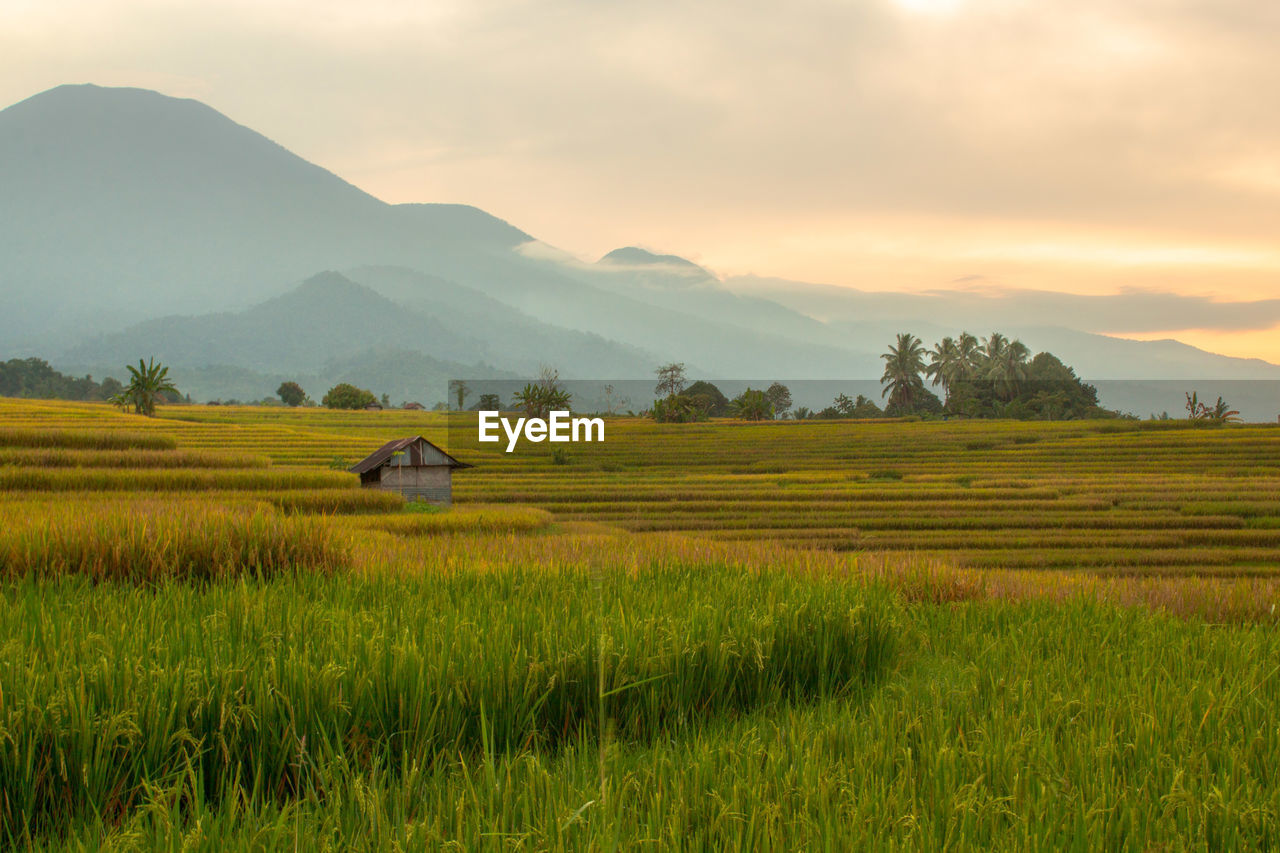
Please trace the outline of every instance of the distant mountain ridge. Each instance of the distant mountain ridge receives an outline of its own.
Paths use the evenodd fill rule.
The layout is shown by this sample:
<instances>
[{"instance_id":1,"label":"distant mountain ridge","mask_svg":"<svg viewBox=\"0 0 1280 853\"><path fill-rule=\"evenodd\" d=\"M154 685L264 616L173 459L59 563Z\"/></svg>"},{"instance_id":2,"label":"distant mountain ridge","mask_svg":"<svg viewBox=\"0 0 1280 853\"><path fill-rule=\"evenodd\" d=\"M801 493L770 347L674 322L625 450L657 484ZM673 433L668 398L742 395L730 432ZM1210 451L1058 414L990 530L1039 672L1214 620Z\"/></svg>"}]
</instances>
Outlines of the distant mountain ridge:
<instances>
[{"instance_id":1,"label":"distant mountain ridge","mask_svg":"<svg viewBox=\"0 0 1280 853\"><path fill-rule=\"evenodd\" d=\"M0 111L0 219L8 226L0 232L0 289L16 308L0 320L0 334L14 335L33 322L37 328L110 328L145 312L152 316L243 307L278 293L315 272L372 263L427 263L438 249L502 250L530 239L520 231L471 207L426 205L388 205L196 101L171 98L146 90L64 85Z\"/></svg>"},{"instance_id":2,"label":"distant mountain ridge","mask_svg":"<svg viewBox=\"0 0 1280 853\"><path fill-rule=\"evenodd\" d=\"M128 359L142 340L155 357L177 366L202 366L214 363L260 371L313 372L328 362L350 358L374 348L414 351L439 359L458 361L460 357L491 365L504 364L532 376L543 363L589 362L621 375L645 372L654 357L589 334L548 327L476 292L402 268L362 268L349 274L380 286L378 290L333 271L314 275L289 292L242 311L195 316L170 316L142 322L119 333L101 336L65 351L64 359L77 364L110 364Z\"/></svg>"},{"instance_id":3,"label":"distant mountain ridge","mask_svg":"<svg viewBox=\"0 0 1280 853\"><path fill-rule=\"evenodd\" d=\"M833 379L880 375L880 354L898 331L955 334L959 302L765 280L721 279L690 260L633 246L618 248L594 263L575 262L538 243L530 234L481 210L463 205L387 204L201 103L142 90L83 86L57 87L0 111L0 288L0 357L42 355L61 365L110 366L151 352L226 391L242 376L245 397L284 371L325 381L358 361L364 370L420 363L424 384L418 396L442 398L441 369L528 376L545 363L577 378L648 377L659 363L682 360L698 376ZM1174 375L1280 376L1280 366L1208 354L1179 344L1124 341L1022 321L1016 312L970 331L1024 334L1032 349L1050 349L1091 377L1096 365L1119 377L1168 378ZM1073 316L1085 316L1090 303L1076 301Z\"/></svg>"},{"instance_id":4,"label":"distant mountain ridge","mask_svg":"<svg viewBox=\"0 0 1280 853\"><path fill-rule=\"evenodd\" d=\"M476 342L437 319L407 311L379 294L338 274L329 271L310 278L291 292L268 300L243 312L226 312L195 317L171 316L153 319L66 351L65 358L78 362L107 364L127 360L143 340L150 353L168 364L187 366L205 365L215 353L217 363L263 371L309 371L331 359L347 358L375 346L411 348L418 342L430 342L434 354L474 350Z\"/></svg>"}]
</instances>

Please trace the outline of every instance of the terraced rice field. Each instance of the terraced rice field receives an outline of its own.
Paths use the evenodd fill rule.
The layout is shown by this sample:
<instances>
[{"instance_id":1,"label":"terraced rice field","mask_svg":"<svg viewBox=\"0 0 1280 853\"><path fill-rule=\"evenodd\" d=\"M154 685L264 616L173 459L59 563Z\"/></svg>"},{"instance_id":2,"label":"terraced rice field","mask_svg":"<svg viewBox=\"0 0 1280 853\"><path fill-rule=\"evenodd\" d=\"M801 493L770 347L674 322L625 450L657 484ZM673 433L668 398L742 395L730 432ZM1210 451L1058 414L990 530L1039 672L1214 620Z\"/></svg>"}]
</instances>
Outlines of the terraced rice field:
<instances>
[{"instance_id":1,"label":"terraced rice field","mask_svg":"<svg viewBox=\"0 0 1280 853\"><path fill-rule=\"evenodd\" d=\"M804 422L661 425L634 419L609 420L604 444L571 446L568 464L553 465L548 445L522 445L511 455L479 442L467 417L391 412L355 414L172 408L156 426L187 452L234 451L268 456L274 469L244 479L268 487L278 471L289 470L299 488L336 487L310 473L338 458L352 463L389 437L421 433L478 466L455 477L455 498L459 503L518 504L543 508L560 521L595 522L633 532L673 531L726 540L770 540L799 548L881 553L907 552L964 567L992 569L1086 569L1094 573L1264 576L1280 566L1280 426L1196 427L1185 422L949 423Z\"/></svg>"},{"instance_id":2,"label":"terraced rice field","mask_svg":"<svg viewBox=\"0 0 1280 853\"><path fill-rule=\"evenodd\" d=\"M455 502L476 510L537 508L558 524L632 533L672 533L728 542L765 541L800 550L903 557L984 572L1074 571L1103 576L1270 577L1280 565L1280 426L1203 427L1184 422L802 422L657 425L642 419L612 419L603 444L573 444L565 464L554 464L548 445L523 443L513 454L477 441L473 415L169 406L157 420L120 414L99 405L0 401L0 489L60 502L160 493L293 511L363 515L398 510L397 497L360 488L343 469L392 437L422 434L477 466L455 475ZM364 523L367 528L388 530L392 522Z\"/></svg>"},{"instance_id":3,"label":"terraced rice field","mask_svg":"<svg viewBox=\"0 0 1280 853\"><path fill-rule=\"evenodd\" d=\"M1280 621L1280 430L1261 426L1203 428L1141 423L608 423L604 445L574 445L560 465L544 443L508 455L479 444L465 415L168 406L153 420L96 405L0 401L0 846L22 849L909 850L1271 850L1280 845ZM423 512L340 471L391 438L421 433L477 467L455 475L455 509Z\"/></svg>"},{"instance_id":4,"label":"terraced rice field","mask_svg":"<svg viewBox=\"0 0 1280 853\"><path fill-rule=\"evenodd\" d=\"M500 459L489 448L466 447L466 455L482 460L475 477L460 479L463 494L537 505L564 519L589 519L629 529L685 531L722 539L769 539L801 547L884 552L911 551L978 568L1087 568L1096 572L1266 573L1280 566L1280 429L1269 426L1198 429L1160 423L890 423L657 425L618 421L604 447L576 446L569 466L552 467L545 458Z\"/></svg>"}]
</instances>

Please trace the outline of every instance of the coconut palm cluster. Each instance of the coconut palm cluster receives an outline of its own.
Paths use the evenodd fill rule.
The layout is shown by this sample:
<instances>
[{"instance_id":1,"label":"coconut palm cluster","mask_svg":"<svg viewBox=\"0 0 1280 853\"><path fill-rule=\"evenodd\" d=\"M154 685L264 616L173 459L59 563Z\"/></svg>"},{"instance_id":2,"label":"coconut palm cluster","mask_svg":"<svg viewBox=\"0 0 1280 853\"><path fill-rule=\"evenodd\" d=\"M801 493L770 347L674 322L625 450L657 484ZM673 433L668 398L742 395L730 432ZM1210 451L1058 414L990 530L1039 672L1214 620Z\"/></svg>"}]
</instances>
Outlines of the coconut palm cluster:
<instances>
[{"instance_id":1,"label":"coconut palm cluster","mask_svg":"<svg viewBox=\"0 0 1280 853\"><path fill-rule=\"evenodd\" d=\"M995 331L983 340L965 331L957 337L945 337L927 351L921 339L910 333L900 333L884 355L885 369L881 379L888 400L884 411L889 415L949 415L1053 419L1115 416L1098 405L1096 388L1081 381L1072 369L1048 351L1034 355L1026 344ZM925 384L928 379L933 387L941 386L945 398L941 401Z\"/></svg>"}]
</instances>

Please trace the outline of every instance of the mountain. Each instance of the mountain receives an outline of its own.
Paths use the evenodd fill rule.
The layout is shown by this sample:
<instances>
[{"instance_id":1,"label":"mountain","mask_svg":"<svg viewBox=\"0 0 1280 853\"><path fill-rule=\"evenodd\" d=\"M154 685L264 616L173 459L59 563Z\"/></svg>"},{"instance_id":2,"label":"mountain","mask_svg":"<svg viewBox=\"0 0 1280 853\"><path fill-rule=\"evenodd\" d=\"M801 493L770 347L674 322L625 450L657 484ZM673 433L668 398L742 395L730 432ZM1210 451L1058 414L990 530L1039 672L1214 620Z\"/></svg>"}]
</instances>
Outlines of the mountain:
<instances>
[{"instance_id":1,"label":"mountain","mask_svg":"<svg viewBox=\"0 0 1280 853\"><path fill-rule=\"evenodd\" d=\"M1192 378L1280 379L1280 366L1262 360L1219 355L1173 340L1139 341L1100 332L1118 323L1141 329L1192 328L1209 322L1222 326L1280 322L1280 300L1222 302L1173 294L1136 292L1111 295L1086 295L1005 289L930 291L915 293L873 291L753 276L725 279L723 287L740 296L772 300L844 334L848 339L879 344L879 352L900 332L909 331L922 338L928 346L946 336L955 336L966 330L982 338L994 330L1022 339L1033 351L1051 351L1076 368L1078 374L1089 379L1131 379L1170 380Z\"/></svg>"},{"instance_id":2,"label":"mountain","mask_svg":"<svg viewBox=\"0 0 1280 853\"><path fill-rule=\"evenodd\" d=\"M99 336L63 352L62 359L79 364L110 364L127 361L143 340L151 354L174 366L228 365L259 370L314 371L330 360L347 358L376 346L419 352L438 358L506 365L527 375L536 374L542 364L589 365L603 375L646 375L657 361L653 355L586 333L556 328L539 322L476 291L408 269L391 267L364 267L343 275L332 271L313 276L289 292L242 311L193 316L171 316L145 321L113 334Z\"/></svg>"},{"instance_id":3,"label":"mountain","mask_svg":"<svg viewBox=\"0 0 1280 853\"><path fill-rule=\"evenodd\" d=\"M541 321L474 289L402 267L363 267L348 271L346 275L419 315L441 317L451 329L468 335L474 343L470 348L446 350L418 341L423 351L465 353L471 358L505 366L526 376L536 375L544 365L559 365L563 376L648 376L661 359L652 352L610 340L592 332L565 328Z\"/></svg>"},{"instance_id":4,"label":"mountain","mask_svg":"<svg viewBox=\"0 0 1280 853\"><path fill-rule=\"evenodd\" d=\"M0 111L0 218L15 225L0 232L0 295L8 309L0 318L0 348L10 352L75 348L88 334L109 332L151 318L241 310L280 294L318 270L400 266L479 291L546 326L594 334L654 355L642 371L648 373L658 361L681 360L705 370L751 375L808 371L839 372L841 350L636 299L520 251L533 242L529 235L474 208L445 205L388 205L201 104L137 89L61 86ZM587 361L564 370L623 369L617 361ZM478 358L479 350L467 349L459 357Z\"/></svg>"},{"instance_id":5,"label":"mountain","mask_svg":"<svg viewBox=\"0 0 1280 853\"><path fill-rule=\"evenodd\" d=\"M312 277L292 291L241 312L227 312L193 317L171 316L145 321L118 333L103 336L68 350L63 357L78 363L106 364L126 362L144 340L149 354L172 366L226 365L266 371L314 371L329 360L347 358L377 346L416 350L439 357L448 353L475 352L480 344L439 318L407 311L379 294L332 271Z\"/></svg>"},{"instance_id":6,"label":"mountain","mask_svg":"<svg viewBox=\"0 0 1280 853\"><path fill-rule=\"evenodd\" d=\"M573 273L597 287L627 294L630 298L657 307L693 315L709 322L729 323L758 334L777 336L846 351L839 364L840 375L848 375L851 355L854 364L875 362L874 351L860 347L837 330L824 323L771 299L735 293L725 288L718 278L697 264L675 255L660 255L635 247L624 247L610 252L590 267L569 267Z\"/></svg>"},{"instance_id":7,"label":"mountain","mask_svg":"<svg viewBox=\"0 0 1280 853\"><path fill-rule=\"evenodd\" d=\"M533 319L557 328L593 334L655 356L645 376L660 362L681 361L707 374L764 377L795 375L833 377L847 374L850 353L835 334L808 318L777 306L762 316L748 317L743 309L761 301L745 299L715 287L692 289L670 299L638 286L625 277L526 252L527 243L512 250L463 253L438 252L430 263L416 268L479 291ZM598 377L636 376L635 372L611 375L603 372L609 365L588 363L568 370L577 377L592 369ZM395 298L402 301L414 299L410 291L399 289ZM793 321L806 327L806 333L796 334L787 326Z\"/></svg>"},{"instance_id":8,"label":"mountain","mask_svg":"<svg viewBox=\"0 0 1280 853\"><path fill-rule=\"evenodd\" d=\"M0 357L45 355L60 365L120 365L145 351L207 378L238 376L255 390L285 372L327 379L356 364L360 370L416 363L426 372L485 370L507 377L533 373L544 363L580 379L650 377L658 363L684 361L693 375L754 380L879 376L879 354L898 330L912 329L923 337L998 328L1056 352L1084 374L1150 378L1168 375L1280 376L1276 365L1216 356L1171 342L1141 343L1096 337L1088 319L1109 307L1157 318L1200 311L1227 321L1280 312L1280 300L1236 305L1156 303L1125 294L1110 304L1059 294L879 294L772 280L735 278L724 281L690 260L629 245L588 264L569 257L494 216L468 206L385 203L202 104L147 91L86 85L57 87L0 111L0 338ZM1070 328L1042 329L1045 315Z\"/></svg>"},{"instance_id":9,"label":"mountain","mask_svg":"<svg viewBox=\"0 0 1280 853\"><path fill-rule=\"evenodd\" d=\"M290 292L240 312L226 312L192 317L172 316L145 321L121 332L97 337L65 352L61 360L107 376L134 357L142 341L148 354L169 365L181 390L200 400L222 398L257 399L274 395L281 381L297 380L317 399L336 382L352 382L402 400L425 399L431 402L445 399L449 378L508 378L516 375L482 362L462 362L449 354L478 352L482 343L443 319L407 310L372 290L332 271L313 276Z\"/></svg>"},{"instance_id":10,"label":"mountain","mask_svg":"<svg viewBox=\"0 0 1280 853\"><path fill-rule=\"evenodd\" d=\"M393 405L414 400L428 406L448 399L448 380L464 378L470 381L489 379L510 379L516 377L513 373L483 365L465 364L431 357L415 351L390 348L374 348L353 357L328 363L316 381L304 376L300 383L308 390L314 385L322 395L324 390L339 382L347 382L372 390L377 394L387 393Z\"/></svg>"},{"instance_id":11,"label":"mountain","mask_svg":"<svg viewBox=\"0 0 1280 853\"><path fill-rule=\"evenodd\" d=\"M898 321L921 317L944 318L953 325L977 329L1012 325L1043 324L1046 317L1052 318L1055 325L1093 332L1105 332L1123 329L1135 333L1187 328L1258 329L1280 324L1280 298L1231 301L1207 297L1146 290L1133 290L1104 294L1083 294L1000 287L970 283L952 288L910 292L873 291L755 276L736 276L725 280L722 286L736 294L776 300L801 313L828 322L865 320L869 316Z\"/></svg>"},{"instance_id":12,"label":"mountain","mask_svg":"<svg viewBox=\"0 0 1280 853\"><path fill-rule=\"evenodd\" d=\"M1260 359L1244 359L1213 354L1175 340L1139 341L1057 327L1022 324L1009 327L1026 342L1034 341L1037 349L1072 355L1071 363L1079 375L1094 379L1159 379L1164 380L1233 378L1244 380L1280 380L1280 367Z\"/></svg>"},{"instance_id":13,"label":"mountain","mask_svg":"<svg viewBox=\"0 0 1280 853\"><path fill-rule=\"evenodd\" d=\"M481 252L527 242L529 236L473 208L439 205L388 205L202 104L137 89L113 89L88 86L61 86L0 111L0 252L0 293L11 307L0 320L0 335L15 336L28 329L38 338L52 331L74 339L86 328L103 330L140 317L244 307L322 269L340 269L367 263L429 263L435 244Z\"/></svg>"}]
</instances>

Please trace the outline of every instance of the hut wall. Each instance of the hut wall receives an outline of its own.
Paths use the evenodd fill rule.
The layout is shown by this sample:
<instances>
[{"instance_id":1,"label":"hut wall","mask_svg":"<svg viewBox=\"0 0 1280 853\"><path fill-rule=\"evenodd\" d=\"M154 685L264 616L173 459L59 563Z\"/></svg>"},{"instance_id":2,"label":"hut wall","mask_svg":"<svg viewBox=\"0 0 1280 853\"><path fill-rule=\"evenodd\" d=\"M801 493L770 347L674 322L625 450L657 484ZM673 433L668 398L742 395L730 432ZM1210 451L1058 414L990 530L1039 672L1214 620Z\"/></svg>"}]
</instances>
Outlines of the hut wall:
<instances>
[{"instance_id":1,"label":"hut wall","mask_svg":"<svg viewBox=\"0 0 1280 853\"><path fill-rule=\"evenodd\" d=\"M407 500L419 499L438 504L451 505L451 468L447 466L412 467L399 465L388 465L381 468L381 489L400 492Z\"/></svg>"}]
</instances>

